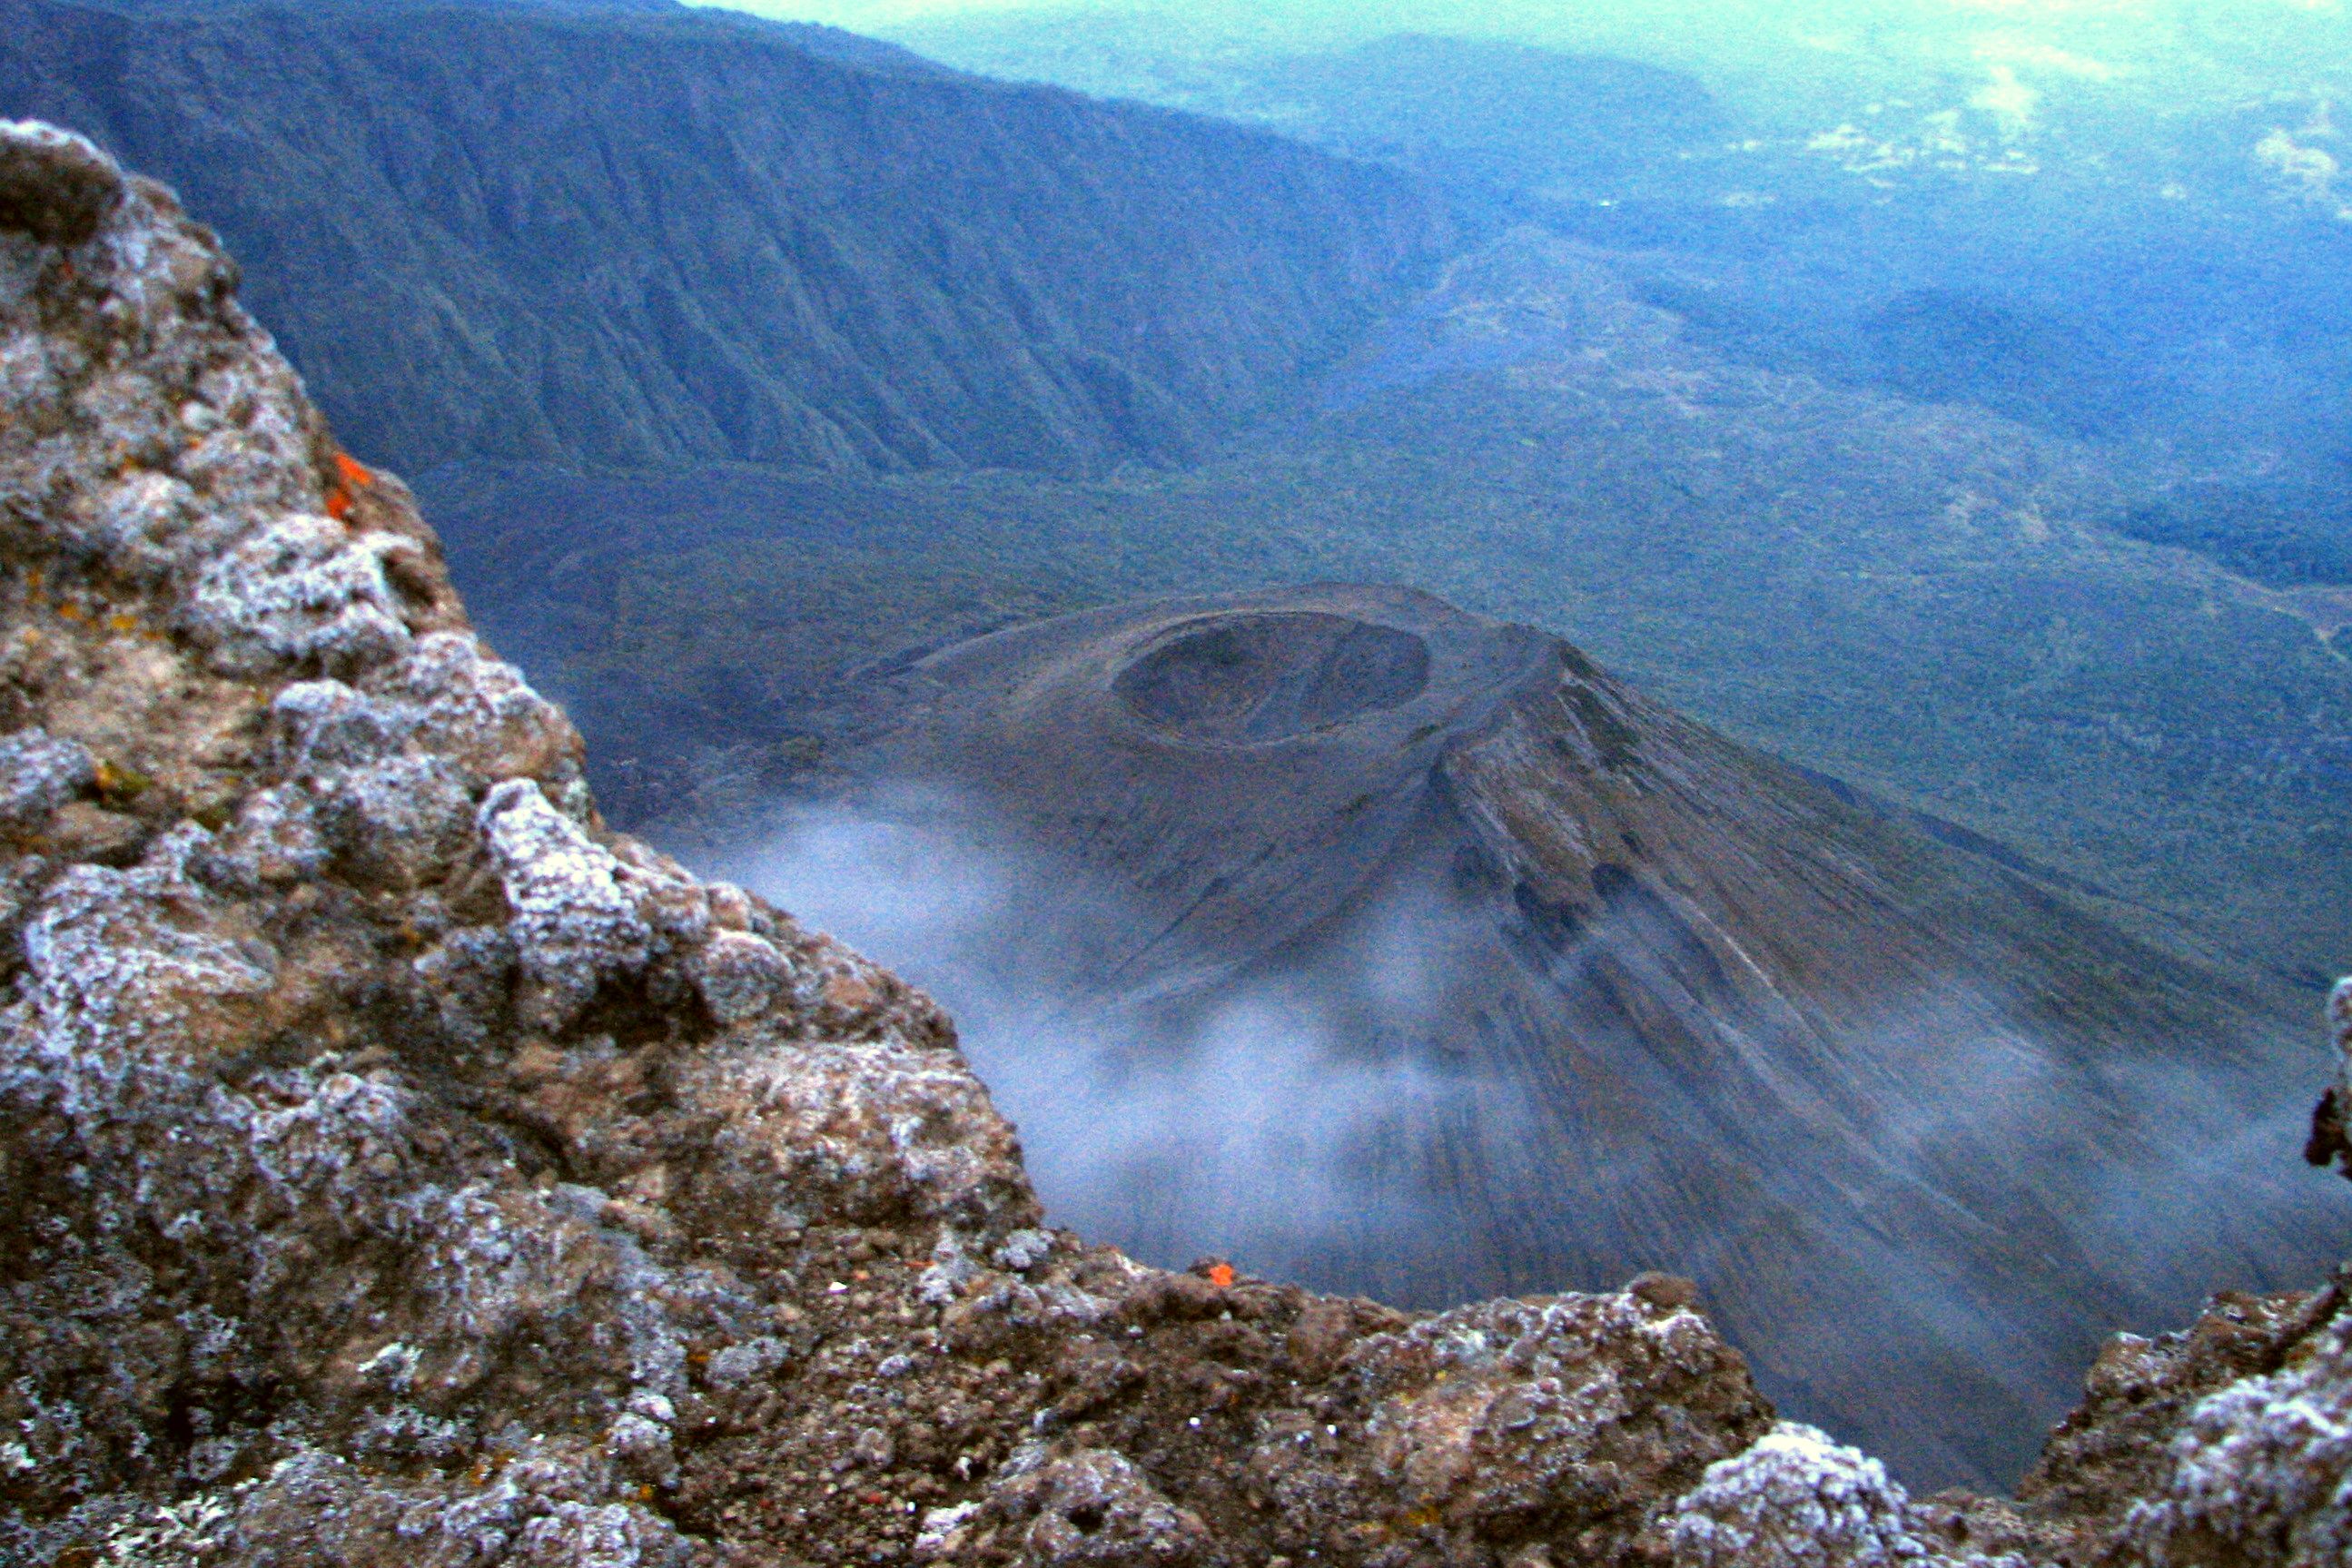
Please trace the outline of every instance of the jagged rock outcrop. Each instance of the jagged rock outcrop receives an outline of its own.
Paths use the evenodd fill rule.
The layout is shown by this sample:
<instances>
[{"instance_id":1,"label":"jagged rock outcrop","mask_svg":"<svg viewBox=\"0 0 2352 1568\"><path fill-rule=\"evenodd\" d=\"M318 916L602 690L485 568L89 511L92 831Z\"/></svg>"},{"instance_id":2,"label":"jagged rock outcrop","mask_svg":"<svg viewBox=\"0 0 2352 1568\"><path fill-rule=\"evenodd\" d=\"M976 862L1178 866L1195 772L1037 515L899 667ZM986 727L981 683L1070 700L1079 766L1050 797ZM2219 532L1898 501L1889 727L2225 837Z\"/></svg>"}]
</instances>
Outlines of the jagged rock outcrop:
<instances>
[{"instance_id":1,"label":"jagged rock outcrop","mask_svg":"<svg viewBox=\"0 0 2352 1568\"><path fill-rule=\"evenodd\" d=\"M1421 1563L1923 1562L1969 1557L1970 1539L2084 1544L2129 1561L2315 1562L2341 1555L2339 1418L2352 1386L2333 1291L2298 1308L2251 1365L2132 1445L2171 1445L2131 1509L2075 1500L2064 1518L1958 1499L1915 1505L1867 1459L1772 1416L1675 1281L1415 1317L1235 1276L1222 1264L1171 1275L1042 1228L1013 1137L926 998L738 890L702 883L598 822L566 721L475 641L403 487L343 458L288 369L233 301L234 268L168 195L58 131L0 124L0 1558L22 1563L633 1566L688 1563ZM2158 1382L2202 1376L2196 1336L2150 1361ZM2094 1402L2074 1444L2130 1416Z\"/></svg>"}]
</instances>

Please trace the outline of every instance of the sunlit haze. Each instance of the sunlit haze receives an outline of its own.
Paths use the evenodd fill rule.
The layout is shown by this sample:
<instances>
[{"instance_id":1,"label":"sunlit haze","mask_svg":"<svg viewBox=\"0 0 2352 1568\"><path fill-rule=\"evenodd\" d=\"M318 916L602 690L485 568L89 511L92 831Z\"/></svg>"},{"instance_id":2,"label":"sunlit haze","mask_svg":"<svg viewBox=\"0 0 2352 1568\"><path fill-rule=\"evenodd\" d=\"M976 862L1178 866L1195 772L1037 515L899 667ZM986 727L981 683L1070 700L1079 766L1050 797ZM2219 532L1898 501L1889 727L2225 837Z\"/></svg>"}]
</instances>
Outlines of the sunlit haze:
<instances>
[{"instance_id":1,"label":"sunlit haze","mask_svg":"<svg viewBox=\"0 0 2352 1568\"><path fill-rule=\"evenodd\" d=\"M2078 0L2032 4L2025 0L1642 0L1602 5L1511 0L1457 5L1427 0L1303 0L1266 5L1203 0L1153 5L1124 0L754 0L741 8L772 17L818 22L909 41L952 42L976 26L1081 23L1091 28L1111 26L1207 47L1240 40L1261 46L1328 47L1402 31L1505 39L1569 49L1602 49L1720 73L1727 85L1800 84L1815 79L1898 84L1905 78L1975 82L1972 96L2023 117L2044 99L2095 87L2205 96L2337 84L2352 68L2345 5L2338 0Z\"/></svg>"}]
</instances>

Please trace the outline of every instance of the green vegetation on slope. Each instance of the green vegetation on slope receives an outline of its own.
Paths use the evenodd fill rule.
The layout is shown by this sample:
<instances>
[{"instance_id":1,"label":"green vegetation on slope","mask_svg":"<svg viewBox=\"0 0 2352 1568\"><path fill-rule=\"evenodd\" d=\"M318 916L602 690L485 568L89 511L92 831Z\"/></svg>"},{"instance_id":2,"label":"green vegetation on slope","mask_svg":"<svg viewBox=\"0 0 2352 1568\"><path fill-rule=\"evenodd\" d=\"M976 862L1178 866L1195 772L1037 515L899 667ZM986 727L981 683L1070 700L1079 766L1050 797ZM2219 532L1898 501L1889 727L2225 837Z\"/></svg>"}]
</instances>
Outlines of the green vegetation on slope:
<instances>
[{"instance_id":1,"label":"green vegetation on slope","mask_svg":"<svg viewBox=\"0 0 2352 1568\"><path fill-rule=\"evenodd\" d=\"M0 112L69 124L171 183L225 233L252 277L247 303L280 339L354 450L411 472L466 456L641 465L737 460L840 467L1007 466L1064 473L1188 455L1288 395L1432 265L1444 235L1430 202L1404 179L1232 126L937 73L861 68L807 52L802 34L721 14L572 13L486 6L224 6L130 16L35 0L0 0Z\"/></svg>"},{"instance_id":2,"label":"green vegetation on slope","mask_svg":"<svg viewBox=\"0 0 2352 1568\"><path fill-rule=\"evenodd\" d=\"M2128 513L2117 525L2120 531L2148 543L2173 546L2209 555L2233 571L2269 586L2352 585L2352 482L2275 488L2208 484L2184 487Z\"/></svg>"}]
</instances>

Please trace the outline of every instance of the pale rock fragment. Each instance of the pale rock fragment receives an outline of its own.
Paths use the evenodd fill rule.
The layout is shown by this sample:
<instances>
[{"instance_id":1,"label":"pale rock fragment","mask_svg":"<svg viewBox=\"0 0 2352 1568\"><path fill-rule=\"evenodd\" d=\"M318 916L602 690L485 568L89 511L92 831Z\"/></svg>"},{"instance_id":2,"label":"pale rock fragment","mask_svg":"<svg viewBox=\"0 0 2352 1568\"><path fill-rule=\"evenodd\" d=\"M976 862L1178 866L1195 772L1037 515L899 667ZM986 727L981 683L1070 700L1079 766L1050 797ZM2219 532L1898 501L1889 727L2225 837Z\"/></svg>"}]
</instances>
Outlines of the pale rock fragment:
<instances>
[{"instance_id":1,"label":"pale rock fragment","mask_svg":"<svg viewBox=\"0 0 2352 1568\"><path fill-rule=\"evenodd\" d=\"M276 737L278 766L289 774L299 775L367 764L400 749L415 725L415 716L395 705L374 699L335 679L296 682L282 688L272 700L270 712Z\"/></svg>"},{"instance_id":2,"label":"pale rock fragment","mask_svg":"<svg viewBox=\"0 0 2352 1568\"><path fill-rule=\"evenodd\" d=\"M704 946L692 965L698 990L714 1019L722 1026L733 1026L753 1020L772 1009L786 994L792 982L791 966L771 942L747 932L721 931Z\"/></svg>"},{"instance_id":3,"label":"pale rock fragment","mask_svg":"<svg viewBox=\"0 0 2352 1568\"><path fill-rule=\"evenodd\" d=\"M534 690L513 667L488 655L476 638L463 632L441 631L417 637L401 659L377 673L369 688L382 699L405 706L414 740L488 782L528 777L567 784L576 780L580 743L562 712Z\"/></svg>"},{"instance_id":4,"label":"pale rock fragment","mask_svg":"<svg viewBox=\"0 0 2352 1568\"><path fill-rule=\"evenodd\" d=\"M617 878L619 862L548 802L535 783L518 779L494 788L479 808L478 824L502 881L512 915L509 929L532 993L523 1004L531 1022L557 1032L574 1019L605 979L642 968L649 957L652 934Z\"/></svg>"},{"instance_id":5,"label":"pale rock fragment","mask_svg":"<svg viewBox=\"0 0 2352 1568\"><path fill-rule=\"evenodd\" d=\"M914 1553L919 1561L935 1560L948 1551L951 1542L960 1542L959 1530L981 1509L977 1500L945 1507L929 1509L924 1513L919 1531L914 1543Z\"/></svg>"},{"instance_id":6,"label":"pale rock fragment","mask_svg":"<svg viewBox=\"0 0 2352 1568\"><path fill-rule=\"evenodd\" d=\"M263 885L298 883L323 874L333 853L320 828L316 800L306 790L297 786L278 786L255 792L243 802L235 820L225 830L206 862L206 876L257 890Z\"/></svg>"},{"instance_id":7,"label":"pale rock fragment","mask_svg":"<svg viewBox=\"0 0 2352 1568\"><path fill-rule=\"evenodd\" d=\"M1907 1517L1909 1502L1906 1490L1888 1477L1882 1464L1801 1423L1782 1422L1744 1452L1709 1466L1700 1485L1678 1502L1670 1533L1675 1568L1892 1568L1899 1563L1928 1568L1945 1562L1922 1541Z\"/></svg>"},{"instance_id":8,"label":"pale rock fragment","mask_svg":"<svg viewBox=\"0 0 2352 1568\"><path fill-rule=\"evenodd\" d=\"M677 1478L677 1465L669 1427L632 1410L618 1416L612 1424L607 1437L607 1449L625 1472L652 1486L674 1485Z\"/></svg>"},{"instance_id":9,"label":"pale rock fragment","mask_svg":"<svg viewBox=\"0 0 2352 1568\"><path fill-rule=\"evenodd\" d=\"M343 526L326 517L296 514L268 524L205 569L186 602L181 624L210 646L215 664L228 674L250 675L282 667L320 667L334 673L348 673L396 655L410 639L384 570L386 557L415 547L392 535L352 536Z\"/></svg>"},{"instance_id":10,"label":"pale rock fragment","mask_svg":"<svg viewBox=\"0 0 2352 1568\"><path fill-rule=\"evenodd\" d=\"M396 891L413 891L438 881L467 851L471 838L474 802L455 769L436 757L411 756L386 758L340 777L320 807L320 822L326 840L355 878Z\"/></svg>"},{"instance_id":11,"label":"pale rock fragment","mask_svg":"<svg viewBox=\"0 0 2352 1568\"><path fill-rule=\"evenodd\" d=\"M934 1246L932 1258L919 1278L919 1297L927 1303L942 1307L954 1302L964 1285L980 1275L981 1269L971 1257L961 1236L952 1227L943 1227Z\"/></svg>"},{"instance_id":12,"label":"pale rock fragment","mask_svg":"<svg viewBox=\"0 0 2352 1568\"><path fill-rule=\"evenodd\" d=\"M762 1336L724 1348L711 1357L705 1375L713 1386L730 1389L739 1388L764 1377L789 1363L791 1354L782 1342L771 1336Z\"/></svg>"},{"instance_id":13,"label":"pale rock fragment","mask_svg":"<svg viewBox=\"0 0 2352 1568\"><path fill-rule=\"evenodd\" d=\"M1055 1240L1051 1231L1032 1228L1016 1231L1007 1237L992 1256L992 1260L998 1267L1015 1272L1025 1272L1048 1258L1054 1249Z\"/></svg>"},{"instance_id":14,"label":"pale rock fragment","mask_svg":"<svg viewBox=\"0 0 2352 1568\"><path fill-rule=\"evenodd\" d=\"M1171 1502L1126 1455L1092 1448L1055 1458L1034 1443L1017 1451L993 1481L981 1509L970 1519L940 1534L933 1555L949 1561L968 1533L993 1522L1021 1542L1021 1562L1034 1568L1222 1568L1233 1561L1198 1515Z\"/></svg>"},{"instance_id":15,"label":"pale rock fragment","mask_svg":"<svg viewBox=\"0 0 2352 1568\"><path fill-rule=\"evenodd\" d=\"M0 832L21 835L37 831L67 802L96 782L97 762L79 742L54 737L36 727L0 739Z\"/></svg>"}]
</instances>

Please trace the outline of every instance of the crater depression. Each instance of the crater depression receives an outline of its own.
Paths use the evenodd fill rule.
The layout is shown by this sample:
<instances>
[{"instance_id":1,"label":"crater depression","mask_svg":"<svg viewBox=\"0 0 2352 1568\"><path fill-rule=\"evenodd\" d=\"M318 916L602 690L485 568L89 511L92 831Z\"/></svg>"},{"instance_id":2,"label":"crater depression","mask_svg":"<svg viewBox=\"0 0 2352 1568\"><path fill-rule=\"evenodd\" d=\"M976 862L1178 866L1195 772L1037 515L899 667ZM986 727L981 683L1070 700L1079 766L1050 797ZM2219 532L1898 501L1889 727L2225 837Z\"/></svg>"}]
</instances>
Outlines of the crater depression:
<instances>
[{"instance_id":1,"label":"crater depression","mask_svg":"<svg viewBox=\"0 0 2352 1568\"><path fill-rule=\"evenodd\" d=\"M1270 741L1323 728L1411 701L1429 689L1430 656L1426 642L1410 632L1324 613L1281 612L1217 616L1181 625L1126 666L1114 680L1114 691L1137 715L1188 738L1207 742L1246 743Z\"/></svg>"}]
</instances>

